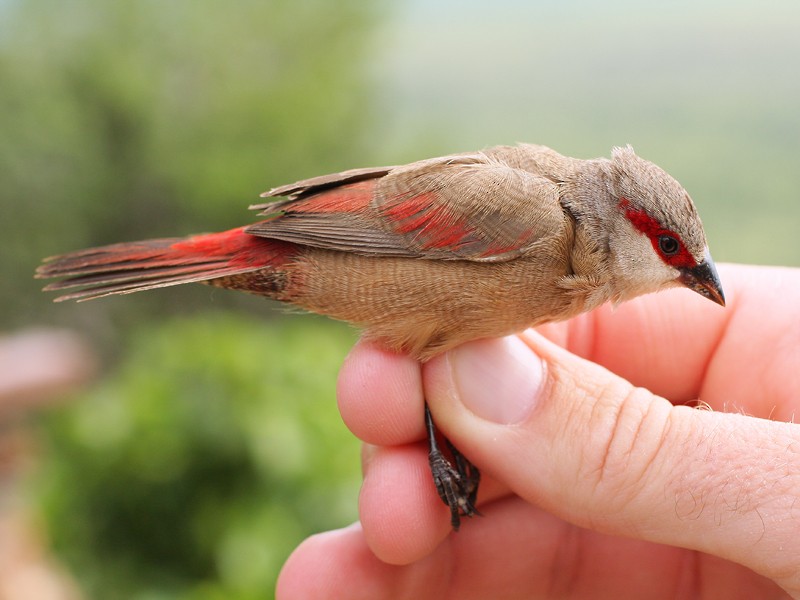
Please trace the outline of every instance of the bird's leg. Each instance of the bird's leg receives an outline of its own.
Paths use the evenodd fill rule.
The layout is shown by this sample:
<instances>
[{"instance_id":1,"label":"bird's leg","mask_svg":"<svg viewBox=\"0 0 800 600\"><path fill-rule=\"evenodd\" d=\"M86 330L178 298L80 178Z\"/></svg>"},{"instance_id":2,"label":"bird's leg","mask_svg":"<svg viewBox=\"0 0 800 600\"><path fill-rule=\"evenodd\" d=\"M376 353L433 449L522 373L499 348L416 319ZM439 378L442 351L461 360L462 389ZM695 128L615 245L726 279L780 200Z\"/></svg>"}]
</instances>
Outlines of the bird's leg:
<instances>
[{"instance_id":1,"label":"bird's leg","mask_svg":"<svg viewBox=\"0 0 800 600\"><path fill-rule=\"evenodd\" d=\"M425 416L429 447L429 462L434 481L438 494L444 503L449 507L451 514L451 525L454 531L458 531L460 524L460 516L481 515L474 506L480 479L480 472L450 441L445 438L446 443L455 463L455 467L445 456L440 449L436 437L437 431L427 404L425 402Z\"/></svg>"},{"instance_id":2,"label":"bird's leg","mask_svg":"<svg viewBox=\"0 0 800 600\"><path fill-rule=\"evenodd\" d=\"M447 445L455 462L456 470L461 478L462 488L467 497L467 501L466 505L469 509L464 511L465 516L482 515L475 507L478 489L480 481L480 470L456 448L448 438L443 438Z\"/></svg>"}]
</instances>

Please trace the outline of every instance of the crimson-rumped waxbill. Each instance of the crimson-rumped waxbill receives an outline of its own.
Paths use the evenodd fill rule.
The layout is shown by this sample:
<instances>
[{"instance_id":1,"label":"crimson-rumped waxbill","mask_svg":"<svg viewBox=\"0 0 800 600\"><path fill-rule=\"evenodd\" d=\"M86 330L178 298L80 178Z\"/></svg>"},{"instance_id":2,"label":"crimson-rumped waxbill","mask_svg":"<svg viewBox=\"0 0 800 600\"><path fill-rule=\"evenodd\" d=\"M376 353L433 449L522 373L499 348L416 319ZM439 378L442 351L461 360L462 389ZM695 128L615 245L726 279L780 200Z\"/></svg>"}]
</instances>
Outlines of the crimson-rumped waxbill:
<instances>
[{"instance_id":1,"label":"crimson-rumped waxbill","mask_svg":"<svg viewBox=\"0 0 800 600\"><path fill-rule=\"evenodd\" d=\"M50 258L37 270L37 278L66 278L47 286L45 290L71 290L57 300L82 300L194 282L259 294L355 324L380 345L423 361L471 339L506 335L534 325L566 319L610 301L620 302L642 294L682 285L724 306L723 292L695 206L679 183L657 166L635 155L631 147L613 149L611 159L578 160L538 145L520 144L424 160L403 166L356 169L309 179L273 189L262 195L269 201L253 206L264 219L250 225L219 233L109 245ZM451 445L452 463L441 453L426 405L431 466L437 491L450 510L453 529L458 529L461 515L474 515L479 471Z\"/></svg>"}]
</instances>

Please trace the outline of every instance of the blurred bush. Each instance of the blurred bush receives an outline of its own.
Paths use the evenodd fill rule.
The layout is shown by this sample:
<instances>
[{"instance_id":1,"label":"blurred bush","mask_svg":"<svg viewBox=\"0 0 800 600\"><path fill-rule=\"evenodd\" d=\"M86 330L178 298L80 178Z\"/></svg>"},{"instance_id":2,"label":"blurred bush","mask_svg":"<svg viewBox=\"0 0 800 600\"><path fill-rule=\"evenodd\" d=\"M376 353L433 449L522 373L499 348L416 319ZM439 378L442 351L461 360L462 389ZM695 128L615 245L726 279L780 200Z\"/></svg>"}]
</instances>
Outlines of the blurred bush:
<instances>
[{"instance_id":1,"label":"blurred bush","mask_svg":"<svg viewBox=\"0 0 800 600\"><path fill-rule=\"evenodd\" d=\"M37 484L54 546L92 598L115 599L145 598L250 599L270 597L281 563L303 538L318 531L342 526L355 520L360 473L357 442L339 420L334 394L336 372L355 334L346 326L319 318L297 316L266 324L222 313L208 313L200 319L176 319L144 326L132 337L127 361L72 407L55 412L47 418L48 446Z\"/></svg>"},{"instance_id":2,"label":"blurred bush","mask_svg":"<svg viewBox=\"0 0 800 600\"><path fill-rule=\"evenodd\" d=\"M91 245L151 237L182 235L237 226L255 217L246 210L268 188L320 172L350 167L361 152L369 125L369 91L364 68L382 3L270 0L244 0L233 5L213 2L134 0L107 2L95 0L13 0L0 3L0 236L3 241L0 272L15 285L0 286L0 326L41 321L42 315L58 323L81 321L96 329L111 323L135 321L139 310L188 310L185 306L169 306L146 294L123 304L101 303L87 310L74 306L57 311L45 311L49 298L37 293L41 285L30 278L41 257ZM176 292L190 308L196 295Z\"/></svg>"},{"instance_id":3,"label":"blurred bush","mask_svg":"<svg viewBox=\"0 0 800 600\"><path fill-rule=\"evenodd\" d=\"M0 3L0 269L0 327L11 329L27 323L68 325L88 334L97 346L108 374L103 383L48 419L40 477L35 490L56 548L92 598L269 598L279 566L303 536L354 521L359 462L356 442L338 418L334 397L335 373L354 336L347 328L317 319L273 318L258 321L253 313L269 313L270 304L260 299L199 286L94 303L53 306L31 275L42 257L86 246L151 237L182 235L237 226L255 217L246 210L265 189L297 179L364 163L372 114L367 68L376 25L383 16L383 3L313 0L244 0L236 3L142 0L10 0ZM244 309L236 319L222 313L231 306Z\"/></svg>"}]
</instances>

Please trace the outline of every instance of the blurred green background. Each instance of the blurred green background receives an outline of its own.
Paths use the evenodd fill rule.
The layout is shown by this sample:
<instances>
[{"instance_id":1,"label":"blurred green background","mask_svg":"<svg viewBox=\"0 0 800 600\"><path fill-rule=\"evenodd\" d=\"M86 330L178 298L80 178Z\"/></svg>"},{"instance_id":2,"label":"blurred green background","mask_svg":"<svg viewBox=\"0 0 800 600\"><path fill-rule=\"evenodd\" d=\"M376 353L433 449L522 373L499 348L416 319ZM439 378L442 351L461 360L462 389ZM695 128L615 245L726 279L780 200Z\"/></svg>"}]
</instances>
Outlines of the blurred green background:
<instances>
[{"instance_id":1,"label":"blurred green background","mask_svg":"<svg viewBox=\"0 0 800 600\"><path fill-rule=\"evenodd\" d=\"M103 376L96 386L46 418L41 429L45 456L31 492L59 554L92 598L269 598L281 563L303 536L355 520L359 476L358 447L337 416L334 393L336 371L356 335L350 328L313 317L287 315L264 300L202 286L187 286L84 304L52 305L31 276L41 257L90 245L224 229L252 220L246 208L264 190L296 179L352 167L395 163L502 143L537 142L578 157L608 156L611 146L628 143L681 180L699 206L716 260L800 266L800 6L794 0L645 3L623 0L388 2L277 0L228 3L181 0L0 0L0 317L4 331L32 325L66 325L89 336L103 358Z\"/></svg>"}]
</instances>

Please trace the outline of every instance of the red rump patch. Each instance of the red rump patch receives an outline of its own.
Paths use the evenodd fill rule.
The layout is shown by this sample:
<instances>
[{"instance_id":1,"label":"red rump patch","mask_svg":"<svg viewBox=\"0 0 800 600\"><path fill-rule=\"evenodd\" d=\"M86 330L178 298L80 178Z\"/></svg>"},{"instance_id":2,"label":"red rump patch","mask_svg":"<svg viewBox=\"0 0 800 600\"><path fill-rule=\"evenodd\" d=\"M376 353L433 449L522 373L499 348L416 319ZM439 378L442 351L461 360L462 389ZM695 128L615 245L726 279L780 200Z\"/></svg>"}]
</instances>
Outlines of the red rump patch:
<instances>
[{"instance_id":1,"label":"red rump patch","mask_svg":"<svg viewBox=\"0 0 800 600\"><path fill-rule=\"evenodd\" d=\"M298 248L295 244L262 238L248 234L244 232L245 226L218 233L197 235L173 244L170 248L184 255L187 262L192 261L229 259L228 266L236 268L267 267L277 267L283 264L297 253Z\"/></svg>"},{"instance_id":2,"label":"red rump patch","mask_svg":"<svg viewBox=\"0 0 800 600\"><path fill-rule=\"evenodd\" d=\"M626 198L621 198L618 205L623 210L626 217L636 229L648 237L654 249L664 262L676 268L690 268L697 265L695 258L688 252L680 235L675 232L665 228L657 221L643 210L634 208ZM659 246L659 237L667 234L672 237L678 242L679 248L677 253L666 256Z\"/></svg>"}]
</instances>

